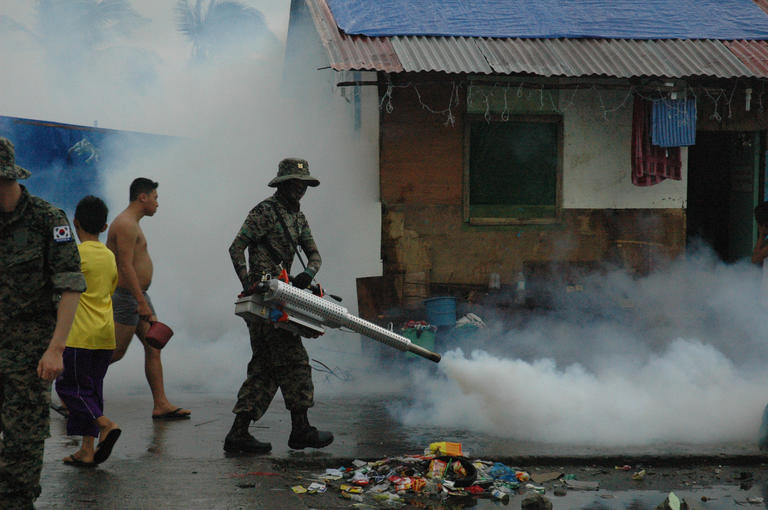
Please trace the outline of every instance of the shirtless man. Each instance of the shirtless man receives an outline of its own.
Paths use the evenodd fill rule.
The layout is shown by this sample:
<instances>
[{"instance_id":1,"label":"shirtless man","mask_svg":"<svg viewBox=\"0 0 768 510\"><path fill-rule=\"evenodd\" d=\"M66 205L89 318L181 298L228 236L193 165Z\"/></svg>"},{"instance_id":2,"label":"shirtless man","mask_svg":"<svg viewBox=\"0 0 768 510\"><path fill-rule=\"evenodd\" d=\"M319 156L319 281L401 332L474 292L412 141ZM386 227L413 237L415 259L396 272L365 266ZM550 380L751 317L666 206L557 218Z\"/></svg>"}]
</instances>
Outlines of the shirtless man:
<instances>
[{"instance_id":1,"label":"shirtless man","mask_svg":"<svg viewBox=\"0 0 768 510\"><path fill-rule=\"evenodd\" d=\"M153 274L153 265L147 249L147 241L138 222L145 216L153 216L158 208L157 183L145 178L136 178L130 186L130 202L127 208L113 220L108 230L107 245L115 255L118 269L118 285L113 297L116 345L112 359L113 363L123 358L135 333L144 346L145 356L145 374L151 390L154 403L152 418L166 420L189 419L191 411L171 405L165 394L160 350L151 346L144 340L144 336L149 327L149 322L157 320L153 305L146 291L150 286Z\"/></svg>"}]
</instances>

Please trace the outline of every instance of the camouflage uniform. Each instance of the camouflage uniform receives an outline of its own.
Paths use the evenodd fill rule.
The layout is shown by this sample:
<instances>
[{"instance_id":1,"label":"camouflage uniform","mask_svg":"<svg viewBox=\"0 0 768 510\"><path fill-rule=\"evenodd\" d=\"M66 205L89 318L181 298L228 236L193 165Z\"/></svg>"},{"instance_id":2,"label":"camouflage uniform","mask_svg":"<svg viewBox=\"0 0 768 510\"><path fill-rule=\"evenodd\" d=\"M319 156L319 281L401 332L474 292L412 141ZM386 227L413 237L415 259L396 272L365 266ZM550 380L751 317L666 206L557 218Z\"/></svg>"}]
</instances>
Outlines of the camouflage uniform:
<instances>
[{"instance_id":1,"label":"camouflage uniform","mask_svg":"<svg viewBox=\"0 0 768 510\"><path fill-rule=\"evenodd\" d=\"M271 322L264 320L247 321L253 355L248 365L247 376L238 393L238 400L233 410L234 414L247 414L255 421L265 413L279 387L282 391L286 407L292 411L305 410L313 405L313 387L308 357L300 337L283 329L276 328ZM294 256L294 248L287 239L277 213L281 215L292 239L296 241L308 258L307 271L314 275L321 267L321 258L304 214L297 208L293 208L277 193L257 205L251 210L229 249L235 270L244 288L261 279L262 274L279 275L281 264L289 273ZM244 252L247 247L249 256L247 268Z\"/></svg>"},{"instance_id":2,"label":"camouflage uniform","mask_svg":"<svg viewBox=\"0 0 768 510\"><path fill-rule=\"evenodd\" d=\"M32 501L39 495L44 441L49 435L50 383L37 376L37 364L47 348L56 324L56 298L61 291L83 292L86 287L74 238L65 213L42 199L33 196L21 185L22 195L14 211L7 213L0 212L0 429L3 435L0 454L0 500L5 508L14 508L12 501L17 501L20 508L31 507Z\"/></svg>"}]
</instances>

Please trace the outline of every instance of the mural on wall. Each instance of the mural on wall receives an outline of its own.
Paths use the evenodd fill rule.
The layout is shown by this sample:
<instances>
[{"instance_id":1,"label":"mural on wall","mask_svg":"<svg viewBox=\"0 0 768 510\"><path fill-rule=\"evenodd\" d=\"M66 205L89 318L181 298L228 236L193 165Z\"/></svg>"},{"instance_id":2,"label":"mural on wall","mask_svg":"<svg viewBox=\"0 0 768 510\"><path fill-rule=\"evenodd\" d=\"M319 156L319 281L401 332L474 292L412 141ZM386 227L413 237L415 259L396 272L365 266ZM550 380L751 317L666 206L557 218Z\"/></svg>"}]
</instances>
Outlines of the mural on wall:
<instances>
[{"instance_id":1,"label":"mural on wall","mask_svg":"<svg viewBox=\"0 0 768 510\"><path fill-rule=\"evenodd\" d=\"M0 116L0 135L9 139L14 143L16 154L16 163L30 171L32 175L23 183L32 194L42 197L63 209L71 216L78 201L84 196L90 194L104 196L104 178L116 156L113 148L119 145L125 149L135 143L156 147L170 141L168 137L35 120Z\"/></svg>"}]
</instances>

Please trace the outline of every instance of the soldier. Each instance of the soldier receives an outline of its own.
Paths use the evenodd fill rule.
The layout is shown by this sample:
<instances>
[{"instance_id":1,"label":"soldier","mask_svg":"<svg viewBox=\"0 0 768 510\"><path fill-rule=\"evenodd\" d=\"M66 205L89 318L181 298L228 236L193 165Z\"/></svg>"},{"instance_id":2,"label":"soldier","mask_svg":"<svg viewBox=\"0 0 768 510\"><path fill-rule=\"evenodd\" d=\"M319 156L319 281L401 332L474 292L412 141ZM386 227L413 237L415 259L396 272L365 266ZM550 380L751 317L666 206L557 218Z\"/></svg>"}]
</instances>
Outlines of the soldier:
<instances>
[{"instance_id":1,"label":"soldier","mask_svg":"<svg viewBox=\"0 0 768 510\"><path fill-rule=\"evenodd\" d=\"M271 451L271 444L256 440L247 430L251 421L259 420L266 411L279 387L282 392L286 407L291 412L292 428L288 443L290 449L323 448L334 440L331 432L319 431L308 423L307 411L313 404L313 386L308 356L299 336L275 326L267 320L247 321L253 355L247 367L247 376L238 393L238 399L233 411L237 415L225 440L224 451L264 453ZM253 207L230 247L229 251L236 273L246 292L266 274L277 276L284 268L289 274L297 245L301 247L308 259L306 268L292 279L293 286L304 289L310 285L321 264L321 258L304 214L300 210L300 202L308 186L317 187L320 180L310 175L307 160L290 158L280 161L277 176L269 182L268 186L277 188L277 193ZM248 249L248 265L243 253Z\"/></svg>"},{"instance_id":2,"label":"soldier","mask_svg":"<svg viewBox=\"0 0 768 510\"><path fill-rule=\"evenodd\" d=\"M43 459L44 439L49 436L49 408L51 383L63 370L62 356L81 293L86 289L85 279L80 271L80 260L68 220L64 212L45 201L30 194L17 180L29 177L29 171L15 164L14 145L7 138L0 138L0 429L2 436L0 443L0 501L3 509L33 508L33 502L40 494L40 477Z\"/></svg>"}]
</instances>

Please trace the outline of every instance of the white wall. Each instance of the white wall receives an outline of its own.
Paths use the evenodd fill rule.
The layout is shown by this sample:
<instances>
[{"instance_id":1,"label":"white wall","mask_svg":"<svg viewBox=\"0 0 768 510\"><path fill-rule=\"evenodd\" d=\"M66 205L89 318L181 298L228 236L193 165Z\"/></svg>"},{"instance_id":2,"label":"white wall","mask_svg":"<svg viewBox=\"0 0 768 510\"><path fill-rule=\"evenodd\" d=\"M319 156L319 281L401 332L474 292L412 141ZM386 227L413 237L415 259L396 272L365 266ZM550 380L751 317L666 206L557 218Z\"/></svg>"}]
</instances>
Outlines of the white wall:
<instances>
[{"instance_id":1,"label":"white wall","mask_svg":"<svg viewBox=\"0 0 768 510\"><path fill-rule=\"evenodd\" d=\"M631 144L632 100L627 91L588 90L584 91L560 91L559 105L564 115L563 208L684 208L686 203L687 149L682 150L683 168L681 181L666 180L653 186L641 187L632 184L630 156ZM619 107L616 111L603 115L604 108L610 110Z\"/></svg>"}]
</instances>

